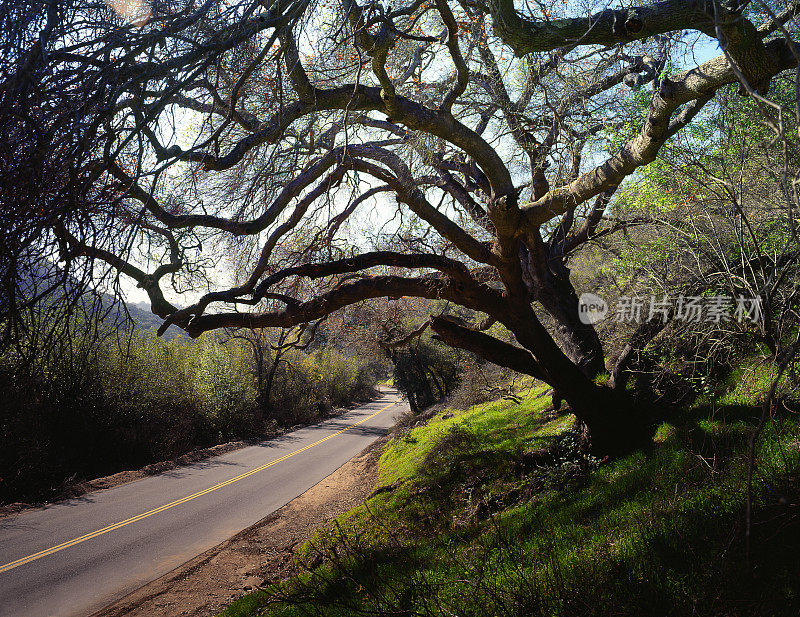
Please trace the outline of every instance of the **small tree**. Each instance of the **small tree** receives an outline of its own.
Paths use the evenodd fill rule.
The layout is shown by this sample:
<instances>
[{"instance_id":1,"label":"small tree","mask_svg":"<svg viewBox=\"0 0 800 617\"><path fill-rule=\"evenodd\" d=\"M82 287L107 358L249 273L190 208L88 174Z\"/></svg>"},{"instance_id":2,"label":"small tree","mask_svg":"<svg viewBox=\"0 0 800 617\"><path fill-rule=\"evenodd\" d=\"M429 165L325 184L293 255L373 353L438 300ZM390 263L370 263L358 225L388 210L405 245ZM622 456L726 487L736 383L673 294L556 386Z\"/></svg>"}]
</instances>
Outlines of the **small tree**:
<instances>
[{"instance_id":1,"label":"small tree","mask_svg":"<svg viewBox=\"0 0 800 617\"><path fill-rule=\"evenodd\" d=\"M231 334L232 339L245 341L251 353L252 363L252 369L256 391L257 422L263 427L270 417L273 410L271 399L276 377L282 364L286 362L285 356L289 351L297 349L307 349L314 337L316 328L312 328L309 336L304 336L306 328L302 327L297 330L290 328L281 329L276 332L258 329L242 329L234 330Z\"/></svg>"}]
</instances>

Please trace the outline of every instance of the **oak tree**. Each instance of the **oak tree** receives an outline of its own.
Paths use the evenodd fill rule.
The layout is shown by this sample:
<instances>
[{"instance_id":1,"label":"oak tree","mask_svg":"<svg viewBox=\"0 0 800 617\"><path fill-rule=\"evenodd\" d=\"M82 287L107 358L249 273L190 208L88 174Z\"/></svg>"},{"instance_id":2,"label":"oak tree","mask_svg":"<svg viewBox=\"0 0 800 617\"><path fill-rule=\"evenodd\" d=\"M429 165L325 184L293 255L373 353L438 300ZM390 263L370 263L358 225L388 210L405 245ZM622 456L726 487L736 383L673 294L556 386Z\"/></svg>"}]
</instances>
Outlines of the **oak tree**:
<instances>
[{"instance_id":1,"label":"oak tree","mask_svg":"<svg viewBox=\"0 0 800 617\"><path fill-rule=\"evenodd\" d=\"M446 300L481 316L476 322L434 314L428 325L442 341L549 383L589 430L595 449L608 452L635 445L645 426L621 390L596 383L606 357L595 328L579 320L578 297L570 281L569 258L589 242L636 222L611 217L616 188L655 159L665 142L692 122L721 87L739 82L743 96L762 96L775 76L798 65L790 27L800 3L727 0L668 0L649 2L466 0L160 0L3 0L0 16L0 128L3 217L11 239L3 244L5 307L14 305L21 262L45 258L63 267L103 263L147 292L154 313L194 335L221 328L289 327L310 323L346 306L376 298L414 297ZM371 238L352 233L367 215L380 219L382 235ZM199 292L190 305L179 307L167 298L167 289ZM496 322L513 334L512 344L486 332ZM697 65L693 58L717 45L721 54ZM225 277L220 270L234 261L238 277ZM550 316L552 331L543 326L542 311Z\"/></svg>"}]
</instances>

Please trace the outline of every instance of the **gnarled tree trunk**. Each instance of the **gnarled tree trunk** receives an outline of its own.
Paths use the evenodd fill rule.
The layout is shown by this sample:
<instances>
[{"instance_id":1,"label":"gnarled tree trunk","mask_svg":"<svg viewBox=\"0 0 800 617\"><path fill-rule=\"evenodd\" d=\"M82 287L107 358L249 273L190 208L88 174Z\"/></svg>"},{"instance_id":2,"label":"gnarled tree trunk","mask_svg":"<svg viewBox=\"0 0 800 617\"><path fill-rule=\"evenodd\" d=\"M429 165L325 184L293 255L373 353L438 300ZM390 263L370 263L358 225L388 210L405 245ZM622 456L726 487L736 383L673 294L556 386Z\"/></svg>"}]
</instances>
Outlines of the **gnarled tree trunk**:
<instances>
[{"instance_id":1,"label":"gnarled tree trunk","mask_svg":"<svg viewBox=\"0 0 800 617\"><path fill-rule=\"evenodd\" d=\"M579 316L579 298L569 279L568 269L565 276L553 276L538 286L536 298L554 320L554 334L568 358L580 368L588 378L594 378L604 371L604 356L602 344L595 328L591 324L583 323Z\"/></svg>"}]
</instances>

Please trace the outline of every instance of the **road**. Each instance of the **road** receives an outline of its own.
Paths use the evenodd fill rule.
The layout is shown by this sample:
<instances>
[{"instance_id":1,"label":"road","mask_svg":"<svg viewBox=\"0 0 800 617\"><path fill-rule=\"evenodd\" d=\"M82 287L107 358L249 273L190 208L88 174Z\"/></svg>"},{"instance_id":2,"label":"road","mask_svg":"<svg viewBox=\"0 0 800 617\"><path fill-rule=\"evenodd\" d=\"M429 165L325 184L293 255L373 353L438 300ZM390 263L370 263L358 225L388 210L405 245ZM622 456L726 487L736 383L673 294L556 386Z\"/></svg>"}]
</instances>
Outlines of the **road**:
<instances>
[{"instance_id":1,"label":"road","mask_svg":"<svg viewBox=\"0 0 800 617\"><path fill-rule=\"evenodd\" d=\"M166 573L267 516L323 479L385 432L408 406L392 391L381 398L335 418L261 443L194 464L0 520L0 617L84 617Z\"/></svg>"}]
</instances>

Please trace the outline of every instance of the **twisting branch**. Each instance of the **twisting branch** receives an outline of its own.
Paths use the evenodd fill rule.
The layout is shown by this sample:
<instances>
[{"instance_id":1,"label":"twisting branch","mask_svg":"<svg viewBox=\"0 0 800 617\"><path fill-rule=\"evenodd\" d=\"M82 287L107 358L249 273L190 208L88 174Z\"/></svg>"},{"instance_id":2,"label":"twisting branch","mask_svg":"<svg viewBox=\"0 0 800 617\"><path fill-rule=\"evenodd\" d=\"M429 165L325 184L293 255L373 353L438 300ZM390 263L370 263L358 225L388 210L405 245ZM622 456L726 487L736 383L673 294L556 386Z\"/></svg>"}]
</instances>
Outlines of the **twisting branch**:
<instances>
[{"instance_id":1,"label":"twisting branch","mask_svg":"<svg viewBox=\"0 0 800 617\"><path fill-rule=\"evenodd\" d=\"M392 341L379 341L382 348L389 349L395 349L409 344L412 340L421 336L430 325L430 321L427 321L407 334L399 338Z\"/></svg>"},{"instance_id":2,"label":"twisting branch","mask_svg":"<svg viewBox=\"0 0 800 617\"><path fill-rule=\"evenodd\" d=\"M446 44L456 68L456 77L455 82L450 90L445 97L441 105L440 109L448 114L451 113L454 102L463 94L467 87L469 80L469 69L464 59L459 46L459 42L457 36L458 26L452 12L447 4L446 0L435 0L436 6L445 24L447 30L446 37Z\"/></svg>"},{"instance_id":3,"label":"twisting branch","mask_svg":"<svg viewBox=\"0 0 800 617\"><path fill-rule=\"evenodd\" d=\"M504 342L489 335L464 327L448 316L431 317L430 326L440 340L452 346L461 348L474 353L493 363L543 380L548 381L545 371L532 355L527 350Z\"/></svg>"},{"instance_id":4,"label":"twisting branch","mask_svg":"<svg viewBox=\"0 0 800 617\"><path fill-rule=\"evenodd\" d=\"M616 187L629 175L638 168L655 160L658 151L670 136L670 117L682 105L696 101L708 101L715 91L727 84L735 83L737 79L734 71L722 55L694 69L684 72L664 81L652 101L647 119L639 134L630 141L615 155L602 164L563 187L555 189L536 201L522 207L527 226L538 227L551 219L605 191ZM773 61L766 69L770 77L797 64L796 59L783 39L774 39L765 45ZM700 110L696 104L690 113L679 122L686 122Z\"/></svg>"}]
</instances>

